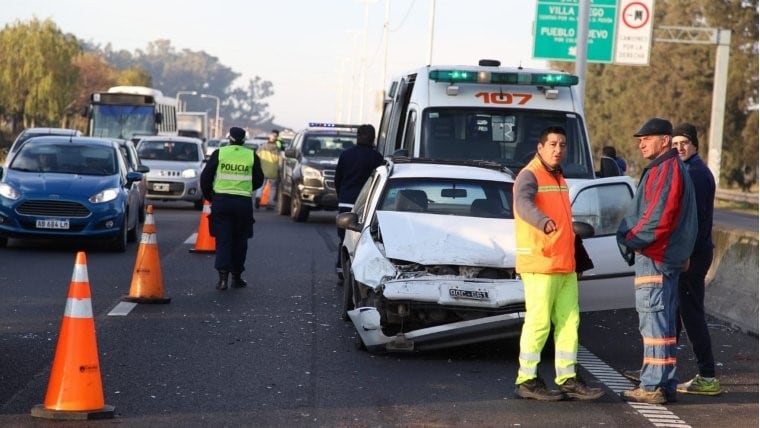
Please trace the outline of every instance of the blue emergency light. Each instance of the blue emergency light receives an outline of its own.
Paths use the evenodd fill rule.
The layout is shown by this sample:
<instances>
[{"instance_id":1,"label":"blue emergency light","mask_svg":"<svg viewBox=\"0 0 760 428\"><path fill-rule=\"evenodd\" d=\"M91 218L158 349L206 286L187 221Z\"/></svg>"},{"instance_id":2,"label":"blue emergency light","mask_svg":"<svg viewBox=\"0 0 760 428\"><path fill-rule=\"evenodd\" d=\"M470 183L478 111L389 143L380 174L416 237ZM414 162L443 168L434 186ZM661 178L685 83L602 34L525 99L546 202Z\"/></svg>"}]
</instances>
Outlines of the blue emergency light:
<instances>
[{"instance_id":1,"label":"blue emergency light","mask_svg":"<svg viewBox=\"0 0 760 428\"><path fill-rule=\"evenodd\" d=\"M577 85L579 81L578 76L562 73L542 73L520 72L502 72L459 70L451 69L453 70L431 70L429 73L429 79L436 82L461 83L480 83L503 84L525 85L548 86L570 86Z\"/></svg>"}]
</instances>

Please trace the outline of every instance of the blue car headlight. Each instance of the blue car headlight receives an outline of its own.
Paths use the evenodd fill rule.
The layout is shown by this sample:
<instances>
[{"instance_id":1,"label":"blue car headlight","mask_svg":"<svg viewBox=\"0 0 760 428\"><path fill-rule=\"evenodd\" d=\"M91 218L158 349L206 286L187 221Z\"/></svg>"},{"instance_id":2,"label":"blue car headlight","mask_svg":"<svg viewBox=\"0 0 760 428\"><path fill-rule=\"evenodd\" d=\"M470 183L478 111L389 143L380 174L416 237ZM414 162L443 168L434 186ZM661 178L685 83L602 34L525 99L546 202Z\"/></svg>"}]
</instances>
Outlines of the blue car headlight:
<instances>
[{"instance_id":1,"label":"blue car headlight","mask_svg":"<svg viewBox=\"0 0 760 428\"><path fill-rule=\"evenodd\" d=\"M19 192L13 187L6 183L0 183L0 196L4 197L11 200L18 200L21 196L20 192Z\"/></svg>"},{"instance_id":2,"label":"blue car headlight","mask_svg":"<svg viewBox=\"0 0 760 428\"><path fill-rule=\"evenodd\" d=\"M194 178L198 176L198 174L196 170L194 169L187 169L182 171L181 176L184 178Z\"/></svg>"},{"instance_id":3,"label":"blue car headlight","mask_svg":"<svg viewBox=\"0 0 760 428\"><path fill-rule=\"evenodd\" d=\"M103 203L111 201L117 198L119 194L119 188L110 188L102 191L92 196L87 199L92 203Z\"/></svg>"}]
</instances>

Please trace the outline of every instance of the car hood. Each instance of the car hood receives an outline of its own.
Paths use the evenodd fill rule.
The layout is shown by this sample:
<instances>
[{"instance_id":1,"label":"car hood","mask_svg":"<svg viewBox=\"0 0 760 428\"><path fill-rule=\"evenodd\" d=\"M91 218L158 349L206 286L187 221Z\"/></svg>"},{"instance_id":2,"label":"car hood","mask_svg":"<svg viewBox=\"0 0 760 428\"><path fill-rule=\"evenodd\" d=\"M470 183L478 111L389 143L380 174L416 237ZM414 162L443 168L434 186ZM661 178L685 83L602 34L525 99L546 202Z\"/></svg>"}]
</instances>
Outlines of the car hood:
<instances>
[{"instance_id":1,"label":"car hood","mask_svg":"<svg viewBox=\"0 0 760 428\"><path fill-rule=\"evenodd\" d=\"M515 247L514 220L402 212L378 211L377 215L385 249L385 256L390 259L398 259L425 265L440 264L489 267L515 267Z\"/></svg>"},{"instance_id":2,"label":"car hood","mask_svg":"<svg viewBox=\"0 0 760 428\"><path fill-rule=\"evenodd\" d=\"M303 158L302 165L314 167L320 169L333 169L337 167L338 158L318 157L311 157L309 158Z\"/></svg>"},{"instance_id":3,"label":"car hood","mask_svg":"<svg viewBox=\"0 0 760 428\"><path fill-rule=\"evenodd\" d=\"M4 181L26 195L39 194L75 195L79 197L83 196L88 197L106 188L119 187L119 183L118 176L114 175L108 176L100 176L54 173L41 173L19 172L9 170Z\"/></svg>"}]
</instances>

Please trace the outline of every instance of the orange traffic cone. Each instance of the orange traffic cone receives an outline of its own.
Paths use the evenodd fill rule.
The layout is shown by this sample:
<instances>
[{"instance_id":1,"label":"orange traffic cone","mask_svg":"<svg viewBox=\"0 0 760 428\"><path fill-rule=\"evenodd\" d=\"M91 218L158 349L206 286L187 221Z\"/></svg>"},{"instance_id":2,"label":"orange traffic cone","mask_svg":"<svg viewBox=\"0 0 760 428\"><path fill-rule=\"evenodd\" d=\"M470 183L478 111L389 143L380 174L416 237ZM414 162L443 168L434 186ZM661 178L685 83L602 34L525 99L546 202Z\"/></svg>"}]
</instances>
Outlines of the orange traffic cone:
<instances>
[{"instance_id":1,"label":"orange traffic cone","mask_svg":"<svg viewBox=\"0 0 760 428\"><path fill-rule=\"evenodd\" d=\"M270 180L267 179L261 195L260 204L261 206L265 206L269 205L270 194L271 190L271 185Z\"/></svg>"},{"instance_id":2,"label":"orange traffic cone","mask_svg":"<svg viewBox=\"0 0 760 428\"><path fill-rule=\"evenodd\" d=\"M88 278L85 252L78 252L72 277L61 328L44 404L35 405L30 412L32 416L50 419L71 420L109 419L114 417L114 406L104 405L104 400L91 300L91 296Z\"/></svg>"},{"instance_id":3,"label":"orange traffic cone","mask_svg":"<svg viewBox=\"0 0 760 428\"><path fill-rule=\"evenodd\" d=\"M208 200L204 200L204 204L198 229L196 236L196 240L194 248L188 250L193 253L215 253L215 238L209 234L209 215L211 214L210 203Z\"/></svg>"},{"instance_id":4,"label":"orange traffic cone","mask_svg":"<svg viewBox=\"0 0 760 428\"><path fill-rule=\"evenodd\" d=\"M146 218L143 227L141 240L138 251L129 295L122 298L122 300L139 303L169 303L171 299L163 296L163 287L159 255L156 237L156 230L153 215L153 206L149 204L146 208Z\"/></svg>"}]
</instances>

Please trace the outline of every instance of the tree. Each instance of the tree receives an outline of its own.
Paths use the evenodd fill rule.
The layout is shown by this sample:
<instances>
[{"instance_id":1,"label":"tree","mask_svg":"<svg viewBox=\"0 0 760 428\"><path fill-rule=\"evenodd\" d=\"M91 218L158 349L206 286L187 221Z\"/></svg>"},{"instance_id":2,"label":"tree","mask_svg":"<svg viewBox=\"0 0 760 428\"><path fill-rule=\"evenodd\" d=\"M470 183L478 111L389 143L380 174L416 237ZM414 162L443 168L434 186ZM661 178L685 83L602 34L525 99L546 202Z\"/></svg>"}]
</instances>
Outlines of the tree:
<instances>
[{"instance_id":1,"label":"tree","mask_svg":"<svg viewBox=\"0 0 760 428\"><path fill-rule=\"evenodd\" d=\"M64 35L51 20L40 21L35 18L26 23L17 22L13 25L7 25L0 33L0 103L3 107L3 114L12 121L12 132L16 133L21 127L44 126L59 126L65 122L66 110L75 94L78 77L78 69L71 61L81 52L75 36Z\"/></svg>"},{"instance_id":2,"label":"tree","mask_svg":"<svg viewBox=\"0 0 760 428\"><path fill-rule=\"evenodd\" d=\"M238 88L232 91L229 101L231 109L233 113L230 117L237 125L250 128L259 128L272 122L274 118L267 110L268 104L261 101L273 94L272 85L270 81L263 81L258 75L253 79L249 79L247 88Z\"/></svg>"}]
</instances>

